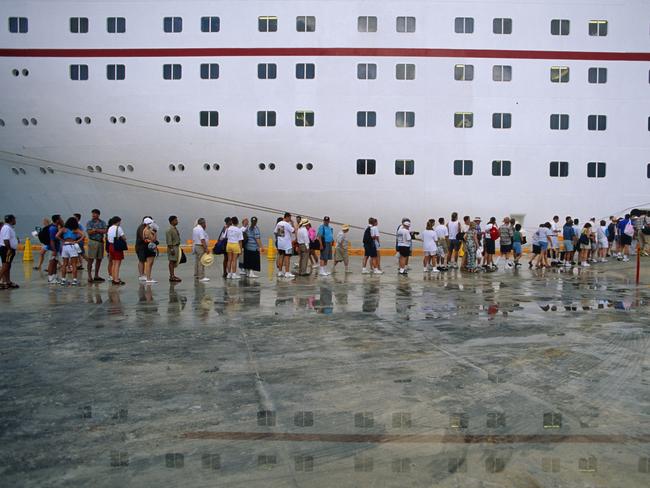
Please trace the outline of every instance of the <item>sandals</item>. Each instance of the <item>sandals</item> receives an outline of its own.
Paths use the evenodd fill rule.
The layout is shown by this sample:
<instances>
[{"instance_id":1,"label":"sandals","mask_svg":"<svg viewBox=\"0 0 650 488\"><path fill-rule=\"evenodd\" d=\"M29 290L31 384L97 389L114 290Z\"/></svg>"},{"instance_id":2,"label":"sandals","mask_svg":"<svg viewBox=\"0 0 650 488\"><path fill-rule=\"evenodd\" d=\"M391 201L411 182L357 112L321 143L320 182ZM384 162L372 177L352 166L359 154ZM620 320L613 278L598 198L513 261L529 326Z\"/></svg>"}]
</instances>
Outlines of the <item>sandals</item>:
<instances>
[{"instance_id":1,"label":"sandals","mask_svg":"<svg viewBox=\"0 0 650 488\"><path fill-rule=\"evenodd\" d=\"M7 284L5 284L5 286L6 288L11 289L16 289L20 288L18 284L11 282Z\"/></svg>"},{"instance_id":2,"label":"sandals","mask_svg":"<svg viewBox=\"0 0 650 488\"><path fill-rule=\"evenodd\" d=\"M121 281L117 281L113 280L110 282L114 285L125 285L125 282L120 280Z\"/></svg>"},{"instance_id":3,"label":"sandals","mask_svg":"<svg viewBox=\"0 0 650 488\"><path fill-rule=\"evenodd\" d=\"M172 277L170 277L169 280L171 282L179 282L183 281L179 278L174 276Z\"/></svg>"}]
</instances>

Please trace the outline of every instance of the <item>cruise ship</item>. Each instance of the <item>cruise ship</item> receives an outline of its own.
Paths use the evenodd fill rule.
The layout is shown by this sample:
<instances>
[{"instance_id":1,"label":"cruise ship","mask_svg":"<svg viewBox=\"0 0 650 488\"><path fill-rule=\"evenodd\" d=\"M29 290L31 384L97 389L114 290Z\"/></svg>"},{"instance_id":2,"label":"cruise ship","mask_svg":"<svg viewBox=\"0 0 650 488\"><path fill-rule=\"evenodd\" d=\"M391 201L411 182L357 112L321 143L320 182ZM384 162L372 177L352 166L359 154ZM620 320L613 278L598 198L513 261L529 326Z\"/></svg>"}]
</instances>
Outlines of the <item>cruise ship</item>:
<instances>
[{"instance_id":1,"label":"cruise ship","mask_svg":"<svg viewBox=\"0 0 650 488\"><path fill-rule=\"evenodd\" d=\"M325 215L361 230L371 214L389 231L406 215L420 228L428 218L451 215L513 216L529 229L557 214L599 218L650 205L650 3L646 0L281 0L277 1L57 0L2 0L0 38L2 101L0 105L0 212L17 214L19 229L26 234L48 214L80 212L87 218L92 208L100 208L104 216L121 215L128 234L147 213L165 224L168 214L179 215L184 233L198 216L206 217L213 233L225 215L257 216L266 232L284 210L318 219Z\"/></svg>"}]
</instances>

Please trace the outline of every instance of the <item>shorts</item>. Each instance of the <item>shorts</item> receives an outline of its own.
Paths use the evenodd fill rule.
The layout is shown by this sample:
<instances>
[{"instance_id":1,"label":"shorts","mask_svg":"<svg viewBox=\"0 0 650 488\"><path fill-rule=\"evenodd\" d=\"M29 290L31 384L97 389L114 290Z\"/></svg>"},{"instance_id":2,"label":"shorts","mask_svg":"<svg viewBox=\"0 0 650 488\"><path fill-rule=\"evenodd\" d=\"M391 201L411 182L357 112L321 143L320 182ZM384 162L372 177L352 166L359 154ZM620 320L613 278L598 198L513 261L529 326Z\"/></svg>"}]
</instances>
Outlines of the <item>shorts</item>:
<instances>
[{"instance_id":1,"label":"shorts","mask_svg":"<svg viewBox=\"0 0 650 488\"><path fill-rule=\"evenodd\" d=\"M373 258L377 257L377 249L373 242L368 245L364 245L364 256Z\"/></svg>"},{"instance_id":2,"label":"shorts","mask_svg":"<svg viewBox=\"0 0 650 488\"><path fill-rule=\"evenodd\" d=\"M119 251L115 249L113 244L109 242L109 255L112 260L116 261L120 261L124 259L124 252L120 250L121 251Z\"/></svg>"},{"instance_id":3,"label":"shorts","mask_svg":"<svg viewBox=\"0 0 650 488\"><path fill-rule=\"evenodd\" d=\"M335 262L344 262L348 261L348 250L346 246L345 248L337 246L334 253L334 258Z\"/></svg>"},{"instance_id":4,"label":"shorts","mask_svg":"<svg viewBox=\"0 0 650 488\"><path fill-rule=\"evenodd\" d=\"M460 241L459 241L455 239L450 239L449 242L449 250L453 252L454 251L456 251L460 249Z\"/></svg>"},{"instance_id":5,"label":"shorts","mask_svg":"<svg viewBox=\"0 0 650 488\"><path fill-rule=\"evenodd\" d=\"M437 249L437 256L444 258L447 254L446 246L440 245L439 245Z\"/></svg>"},{"instance_id":6,"label":"shorts","mask_svg":"<svg viewBox=\"0 0 650 488\"><path fill-rule=\"evenodd\" d=\"M439 240L438 245L438 249L439 255L443 256L447 254L449 250L449 248L447 240L443 238L444 239Z\"/></svg>"},{"instance_id":7,"label":"shorts","mask_svg":"<svg viewBox=\"0 0 650 488\"><path fill-rule=\"evenodd\" d=\"M62 247L61 255L63 259L70 258L77 258L80 253L80 249L78 244L72 243L64 243Z\"/></svg>"},{"instance_id":8,"label":"shorts","mask_svg":"<svg viewBox=\"0 0 650 488\"><path fill-rule=\"evenodd\" d=\"M511 244L501 244L500 247L500 252L503 253L508 253L512 251L513 247L513 245Z\"/></svg>"},{"instance_id":9,"label":"shorts","mask_svg":"<svg viewBox=\"0 0 650 488\"><path fill-rule=\"evenodd\" d=\"M314 250L320 250L320 242L318 239L314 239L316 240L310 241L309 248L309 249Z\"/></svg>"},{"instance_id":10,"label":"shorts","mask_svg":"<svg viewBox=\"0 0 650 488\"><path fill-rule=\"evenodd\" d=\"M495 243L493 239L485 239L484 242L484 246L486 254L493 255L495 254Z\"/></svg>"},{"instance_id":11,"label":"shorts","mask_svg":"<svg viewBox=\"0 0 650 488\"><path fill-rule=\"evenodd\" d=\"M599 241L599 248L603 249L607 249L609 247L609 243L608 243L607 239L603 239Z\"/></svg>"},{"instance_id":12,"label":"shorts","mask_svg":"<svg viewBox=\"0 0 650 488\"><path fill-rule=\"evenodd\" d=\"M512 245L513 250L515 255L517 255L517 256L522 254L522 244L519 242L514 242Z\"/></svg>"},{"instance_id":13,"label":"shorts","mask_svg":"<svg viewBox=\"0 0 650 488\"><path fill-rule=\"evenodd\" d=\"M542 252L546 251L546 250L548 247L548 241L544 241L539 243L539 246Z\"/></svg>"},{"instance_id":14,"label":"shorts","mask_svg":"<svg viewBox=\"0 0 650 488\"><path fill-rule=\"evenodd\" d=\"M332 258L332 243L324 243L323 248L320 252L320 256L319 256L321 260L331 260Z\"/></svg>"},{"instance_id":15,"label":"shorts","mask_svg":"<svg viewBox=\"0 0 650 488\"><path fill-rule=\"evenodd\" d=\"M180 250L180 246L178 245L172 245L167 247L168 261L171 262L178 262L180 258L179 256Z\"/></svg>"},{"instance_id":16,"label":"shorts","mask_svg":"<svg viewBox=\"0 0 650 488\"><path fill-rule=\"evenodd\" d=\"M556 236L551 236L551 243L552 249L557 249L558 247L558 237Z\"/></svg>"},{"instance_id":17,"label":"shorts","mask_svg":"<svg viewBox=\"0 0 650 488\"><path fill-rule=\"evenodd\" d=\"M568 240L564 240L563 243L565 252L572 252L574 251L574 247L573 242Z\"/></svg>"},{"instance_id":18,"label":"shorts","mask_svg":"<svg viewBox=\"0 0 650 488\"><path fill-rule=\"evenodd\" d=\"M432 251L424 251L423 254L425 256L436 256L438 253L438 251L436 250Z\"/></svg>"},{"instance_id":19,"label":"shorts","mask_svg":"<svg viewBox=\"0 0 650 488\"><path fill-rule=\"evenodd\" d=\"M620 239L621 245L625 246L626 245L631 245L632 241L632 237L628 235L624 234L621 234Z\"/></svg>"},{"instance_id":20,"label":"shorts","mask_svg":"<svg viewBox=\"0 0 650 488\"><path fill-rule=\"evenodd\" d=\"M86 254L88 259L95 259L99 260L103 259L104 249L103 242L90 239L88 241L88 250Z\"/></svg>"},{"instance_id":21,"label":"shorts","mask_svg":"<svg viewBox=\"0 0 650 488\"><path fill-rule=\"evenodd\" d=\"M281 256L291 256L293 253L292 247L288 249L278 249L278 254Z\"/></svg>"},{"instance_id":22,"label":"shorts","mask_svg":"<svg viewBox=\"0 0 650 488\"><path fill-rule=\"evenodd\" d=\"M135 249L137 258L139 262L143 263L146 261L147 257L147 251L148 249L146 245L136 245Z\"/></svg>"},{"instance_id":23,"label":"shorts","mask_svg":"<svg viewBox=\"0 0 650 488\"><path fill-rule=\"evenodd\" d=\"M533 244L532 248L533 254L541 254L542 249L540 245L538 244Z\"/></svg>"},{"instance_id":24,"label":"shorts","mask_svg":"<svg viewBox=\"0 0 650 488\"><path fill-rule=\"evenodd\" d=\"M16 253L16 250L11 248L7 248L6 246L2 246L1 248L0 246L0 256L2 264L10 264L12 263Z\"/></svg>"},{"instance_id":25,"label":"shorts","mask_svg":"<svg viewBox=\"0 0 650 488\"><path fill-rule=\"evenodd\" d=\"M401 257L410 257L411 253L411 249L410 247L402 246L398 246L398 251Z\"/></svg>"},{"instance_id":26,"label":"shorts","mask_svg":"<svg viewBox=\"0 0 650 488\"><path fill-rule=\"evenodd\" d=\"M227 243L226 250L227 253L240 254L241 254L240 244L236 243Z\"/></svg>"}]
</instances>

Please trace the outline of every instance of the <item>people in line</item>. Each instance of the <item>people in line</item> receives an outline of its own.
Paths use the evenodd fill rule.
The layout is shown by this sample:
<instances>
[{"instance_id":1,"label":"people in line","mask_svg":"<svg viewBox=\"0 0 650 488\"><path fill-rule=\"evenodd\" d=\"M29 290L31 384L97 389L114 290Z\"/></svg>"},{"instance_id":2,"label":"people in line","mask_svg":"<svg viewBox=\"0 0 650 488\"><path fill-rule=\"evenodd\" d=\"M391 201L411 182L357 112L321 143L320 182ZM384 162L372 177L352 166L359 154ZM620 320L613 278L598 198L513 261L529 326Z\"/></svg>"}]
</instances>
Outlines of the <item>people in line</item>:
<instances>
[{"instance_id":1,"label":"people in line","mask_svg":"<svg viewBox=\"0 0 650 488\"><path fill-rule=\"evenodd\" d=\"M113 216L112 223L107 232L107 238L112 267L110 273L111 281L113 285L123 285L126 283L120 279L120 270L121 264L124 258L124 252L126 249L126 236L121 226L121 218L118 216Z\"/></svg>"},{"instance_id":2,"label":"people in line","mask_svg":"<svg viewBox=\"0 0 650 488\"><path fill-rule=\"evenodd\" d=\"M154 284L158 282L152 278L152 271L154 263L158 253L157 247L158 243L157 232L158 228L153 219L148 217L143 220L144 228L142 231L142 239L144 243L144 254L145 258L144 267L144 271L145 283L150 284Z\"/></svg>"},{"instance_id":3,"label":"people in line","mask_svg":"<svg viewBox=\"0 0 650 488\"><path fill-rule=\"evenodd\" d=\"M0 229L0 260L2 264L0 271L0 289L18 289L19 285L11 281L11 268L18 246L18 239L15 231L16 219L13 214L4 215L4 223Z\"/></svg>"},{"instance_id":4,"label":"people in line","mask_svg":"<svg viewBox=\"0 0 650 488\"><path fill-rule=\"evenodd\" d=\"M291 213L286 212L281 220L277 224L274 232L277 237L277 249L279 257L278 262L278 271L277 276L280 278L294 278L295 276L290 270L290 261L293 250L293 240L292 235L295 231L295 229Z\"/></svg>"},{"instance_id":5,"label":"people in line","mask_svg":"<svg viewBox=\"0 0 650 488\"><path fill-rule=\"evenodd\" d=\"M48 229L48 236L49 244L47 244L47 249L49 253L48 268L48 283L54 285L59 283L58 272L59 274L59 266L58 257L61 252L61 241L56 237L59 230L64 224L63 220L59 214L54 214L51 219L52 223Z\"/></svg>"},{"instance_id":6,"label":"people in line","mask_svg":"<svg viewBox=\"0 0 650 488\"><path fill-rule=\"evenodd\" d=\"M242 252L243 248L243 233L239 225L238 217L235 216L230 218L230 224L227 228L226 233L227 244L226 249L227 256L226 279L240 279L237 269L237 265L239 260L239 256Z\"/></svg>"},{"instance_id":7,"label":"people in line","mask_svg":"<svg viewBox=\"0 0 650 488\"><path fill-rule=\"evenodd\" d=\"M477 229L477 223L473 221L469 223L468 229L465 231L464 240L466 259L466 270L473 273L478 271L477 255L479 247L479 239Z\"/></svg>"},{"instance_id":8,"label":"people in line","mask_svg":"<svg viewBox=\"0 0 650 488\"><path fill-rule=\"evenodd\" d=\"M334 235L332 227L330 225L330 218L326 215L323 219L323 223L318 227L317 236L320 242L319 265L320 266L318 275L323 276L327 276L331 274L327 270L327 262L332 259L332 250L334 239Z\"/></svg>"},{"instance_id":9,"label":"people in line","mask_svg":"<svg viewBox=\"0 0 650 488\"><path fill-rule=\"evenodd\" d=\"M349 255L348 257L349 240L348 235L350 228L349 224L344 224L341 228L337 235L335 240L336 244L334 255L334 262L332 272L334 272L338 263L343 263L346 273L350 273L349 266Z\"/></svg>"},{"instance_id":10,"label":"people in line","mask_svg":"<svg viewBox=\"0 0 650 488\"><path fill-rule=\"evenodd\" d=\"M254 216L250 218L250 223L246 231L244 249L244 267L247 271L247 277L255 279L259 277L254 272L261 272L261 263L260 254L264 252L264 249L261 238L261 233L258 227L258 218Z\"/></svg>"},{"instance_id":11,"label":"people in line","mask_svg":"<svg viewBox=\"0 0 650 488\"><path fill-rule=\"evenodd\" d=\"M405 276L409 273L407 269L409 260L411 254L412 235L410 230L411 224L409 218L404 218L401 225L398 227L396 235L396 245L399 256L399 265L398 274Z\"/></svg>"},{"instance_id":12,"label":"people in line","mask_svg":"<svg viewBox=\"0 0 650 488\"><path fill-rule=\"evenodd\" d=\"M176 275L176 269L182 258L181 239L177 226L179 222L177 216L171 215L168 220L170 226L165 233L165 238L167 249L169 277L169 282L180 282L183 280Z\"/></svg>"},{"instance_id":13,"label":"people in line","mask_svg":"<svg viewBox=\"0 0 650 488\"><path fill-rule=\"evenodd\" d=\"M205 276L205 268L201 261L202 256L206 253L208 253L209 237L206 230L207 224L205 218L199 218L196 225L193 229L192 235L193 249L193 253L195 257L194 278L201 282L207 282L211 280Z\"/></svg>"},{"instance_id":14,"label":"people in line","mask_svg":"<svg viewBox=\"0 0 650 488\"><path fill-rule=\"evenodd\" d=\"M62 267L60 284L64 286L68 284L75 286L79 285L78 278L78 264L81 251L79 244L84 239L84 234L79 227L79 222L74 216L67 219L63 227L60 227L56 235L56 239L61 242L61 247ZM68 274L72 275L72 280L68 283L67 278Z\"/></svg>"},{"instance_id":15,"label":"people in line","mask_svg":"<svg viewBox=\"0 0 650 488\"><path fill-rule=\"evenodd\" d=\"M106 280L99 275L104 254L104 241L108 228L107 224L100 217L101 213L99 209L93 209L91 212L91 219L86 224L86 231L88 238L87 265L88 283L100 283ZM94 275L93 272L93 264L94 266Z\"/></svg>"},{"instance_id":16,"label":"people in line","mask_svg":"<svg viewBox=\"0 0 650 488\"><path fill-rule=\"evenodd\" d=\"M33 269L40 272L45 259L45 257L48 251L47 250L46 245L42 245L39 251L39 260L36 266L33 267ZM50 219L46 217L47 218L43 218L41 227L36 229L32 234L35 238L39 238L38 233L43 229L49 228L51 223Z\"/></svg>"},{"instance_id":17,"label":"people in line","mask_svg":"<svg viewBox=\"0 0 650 488\"><path fill-rule=\"evenodd\" d=\"M296 233L296 238L298 246L299 256L298 276L307 276L311 274L311 270L312 264L310 258L310 245L311 241L309 235L312 228L311 223L308 219L302 220L301 221L299 228Z\"/></svg>"}]
</instances>

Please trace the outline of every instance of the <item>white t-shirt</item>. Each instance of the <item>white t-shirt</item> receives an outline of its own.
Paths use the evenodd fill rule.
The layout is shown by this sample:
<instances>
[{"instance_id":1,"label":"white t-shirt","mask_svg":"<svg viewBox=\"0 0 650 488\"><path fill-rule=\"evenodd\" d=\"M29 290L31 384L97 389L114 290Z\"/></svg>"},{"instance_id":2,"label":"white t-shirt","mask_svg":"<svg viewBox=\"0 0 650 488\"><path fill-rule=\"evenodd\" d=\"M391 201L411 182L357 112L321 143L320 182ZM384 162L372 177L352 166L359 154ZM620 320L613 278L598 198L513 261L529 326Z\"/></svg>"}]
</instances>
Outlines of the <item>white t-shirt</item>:
<instances>
[{"instance_id":1,"label":"white t-shirt","mask_svg":"<svg viewBox=\"0 0 650 488\"><path fill-rule=\"evenodd\" d=\"M484 238L486 239L490 239L491 241L490 230L491 228L496 226L494 224L488 223L485 228L484 231Z\"/></svg>"},{"instance_id":2,"label":"white t-shirt","mask_svg":"<svg viewBox=\"0 0 650 488\"><path fill-rule=\"evenodd\" d=\"M227 243L239 243L239 241L243 241L243 233L241 229L235 226L229 226L226 232Z\"/></svg>"},{"instance_id":3,"label":"white t-shirt","mask_svg":"<svg viewBox=\"0 0 650 488\"><path fill-rule=\"evenodd\" d=\"M435 230L425 230L422 232L423 244L423 250L426 252L436 252L437 250L436 239L437 241L437 234Z\"/></svg>"},{"instance_id":4,"label":"white t-shirt","mask_svg":"<svg viewBox=\"0 0 650 488\"><path fill-rule=\"evenodd\" d=\"M278 249L285 251L292 249L292 233L294 232L294 228L287 222L283 220L277 224L275 229L275 233L278 237Z\"/></svg>"},{"instance_id":5,"label":"white t-shirt","mask_svg":"<svg viewBox=\"0 0 650 488\"><path fill-rule=\"evenodd\" d=\"M538 242L541 243L548 243L548 237L553 235L553 231L552 230L547 228L548 227L540 227L537 232L538 234Z\"/></svg>"},{"instance_id":6,"label":"white t-shirt","mask_svg":"<svg viewBox=\"0 0 650 488\"><path fill-rule=\"evenodd\" d=\"M606 233L607 227L599 226L597 226L597 238L599 242L607 242L607 238Z\"/></svg>"},{"instance_id":7,"label":"white t-shirt","mask_svg":"<svg viewBox=\"0 0 650 488\"><path fill-rule=\"evenodd\" d=\"M309 247L310 242L308 229L304 226L303 226L298 229L297 234L297 240L298 244L303 244Z\"/></svg>"},{"instance_id":8,"label":"white t-shirt","mask_svg":"<svg viewBox=\"0 0 650 488\"><path fill-rule=\"evenodd\" d=\"M439 240L443 239L449 235L449 233L447 228L444 224L440 224L435 227L435 231Z\"/></svg>"},{"instance_id":9,"label":"white t-shirt","mask_svg":"<svg viewBox=\"0 0 650 488\"><path fill-rule=\"evenodd\" d=\"M121 227L114 225L108 229L107 235L107 239L109 243L114 243L115 238L118 237L122 237L125 235Z\"/></svg>"},{"instance_id":10,"label":"white t-shirt","mask_svg":"<svg viewBox=\"0 0 650 488\"><path fill-rule=\"evenodd\" d=\"M204 239L207 245L209 240L208 235L204 228L202 226L198 225L193 229L192 236L194 246L195 245L202 245L202 244L201 240Z\"/></svg>"},{"instance_id":11,"label":"white t-shirt","mask_svg":"<svg viewBox=\"0 0 650 488\"><path fill-rule=\"evenodd\" d=\"M409 229L403 226L400 226L397 232L397 245L400 247L411 247L411 235Z\"/></svg>"},{"instance_id":12,"label":"white t-shirt","mask_svg":"<svg viewBox=\"0 0 650 488\"><path fill-rule=\"evenodd\" d=\"M14 229L12 225L8 224L4 224L0 230L0 247L5 247L5 240L8 240L11 248L13 249L17 249L18 242L16 234Z\"/></svg>"},{"instance_id":13,"label":"white t-shirt","mask_svg":"<svg viewBox=\"0 0 650 488\"><path fill-rule=\"evenodd\" d=\"M449 222L448 223L448 228L449 234L448 234L451 240L456 240L456 237L459 232L459 222L457 221L451 221Z\"/></svg>"},{"instance_id":14,"label":"white t-shirt","mask_svg":"<svg viewBox=\"0 0 650 488\"><path fill-rule=\"evenodd\" d=\"M552 234L556 235L556 236L560 234L562 229L562 227L559 222L557 224L554 220L552 223L551 221L551 230Z\"/></svg>"}]
</instances>

